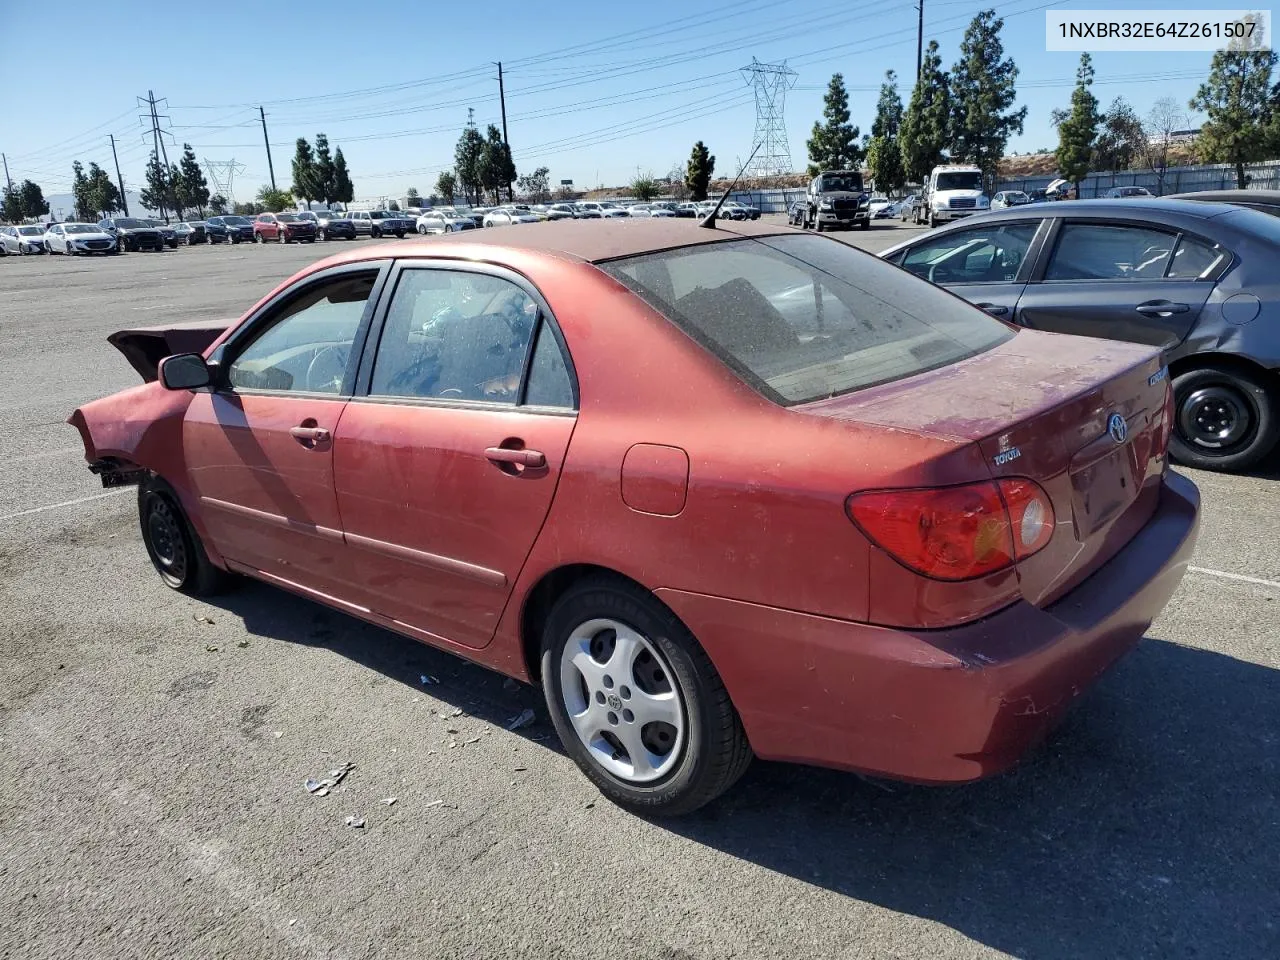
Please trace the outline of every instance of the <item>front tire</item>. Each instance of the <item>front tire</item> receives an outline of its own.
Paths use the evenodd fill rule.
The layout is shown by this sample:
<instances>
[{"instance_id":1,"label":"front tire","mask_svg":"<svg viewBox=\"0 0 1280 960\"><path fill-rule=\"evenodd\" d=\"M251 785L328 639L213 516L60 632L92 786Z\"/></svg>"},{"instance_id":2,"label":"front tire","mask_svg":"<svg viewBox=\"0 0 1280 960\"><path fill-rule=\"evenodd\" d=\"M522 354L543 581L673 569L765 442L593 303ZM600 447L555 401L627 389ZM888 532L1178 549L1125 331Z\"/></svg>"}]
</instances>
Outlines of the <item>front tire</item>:
<instances>
[{"instance_id":1,"label":"front tire","mask_svg":"<svg viewBox=\"0 0 1280 960\"><path fill-rule=\"evenodd\" d=\"M1234 471L1253 467L1266 457L1280 441L1280 387L1247 369L1221 366L1206 366L1185 372L1174 378L1172 385L1174 396L1174 427L1170 442L1170 454L1179 463L1199 469Z\"/></svg>"},{"instance_id":2,"label":"front tire","mask_svg":"<svg viewBox=\"0 0 1280 960\"><path fill-rule=\"evenodd\" d=\"M165 584L172 589L194 596L210 596L227 587L228 575L210 561L199 538L182 509L177 494L169 484L157 476L140 483L138 494L139 520L143 539L149 558Z\"/></svg>"},{"instance_id":3,"label":"front tire","mask_svg":"<svg viewBox=\"0 0 1280 960\"><path fill-rule=\"evenodd\" d=\"M693 636L674 614L646 591L620 577L591 577L570 588L553 607L544 627L541 663L542 682L550 715L567 752L604 795L627 810L644 815L676 816L694 811L724 793L744 773L752 757L744 729L716 669Z\"/></svg>"}]
</instances>

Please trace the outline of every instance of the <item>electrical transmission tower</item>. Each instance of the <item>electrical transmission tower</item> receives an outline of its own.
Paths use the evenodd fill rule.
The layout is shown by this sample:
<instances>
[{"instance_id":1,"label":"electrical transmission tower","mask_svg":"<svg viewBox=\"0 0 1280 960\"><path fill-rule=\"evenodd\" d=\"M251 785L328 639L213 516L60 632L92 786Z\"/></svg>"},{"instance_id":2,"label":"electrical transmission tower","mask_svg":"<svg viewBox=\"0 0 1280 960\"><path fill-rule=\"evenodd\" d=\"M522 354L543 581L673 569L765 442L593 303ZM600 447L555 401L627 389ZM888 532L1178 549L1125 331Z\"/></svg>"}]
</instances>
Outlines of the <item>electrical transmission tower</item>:
<instances>
[{"instance_id":1,"label":"electrical transmission tower","mask_svg":"<svg viewBox=\"0 0 1280 960\"><path fill-rule=\"evenodd\" d=\"M763 64L753 57L751 65L740 69L746 81L755 90L756 118L752 147L755 154L743 175L750 177L767 177L792 173L792 162L784 119L785 93L795 84L798 74L787 66L785 61L779 64Z\"/></svg>"},{"instance_id":2,"label":"electrical transmission tower","mask_svg":"<svg viewBox=\"0 0 1280 960\"><path fill-rule=\"evenodd\" d=\"M233 159L226 161L215 161L204 157L203 161L209 181L213 188L215 194L221 194L231 205L235 202L233 187L235 175L246 170L245 165Z\"/></svg>"}]
</instances>

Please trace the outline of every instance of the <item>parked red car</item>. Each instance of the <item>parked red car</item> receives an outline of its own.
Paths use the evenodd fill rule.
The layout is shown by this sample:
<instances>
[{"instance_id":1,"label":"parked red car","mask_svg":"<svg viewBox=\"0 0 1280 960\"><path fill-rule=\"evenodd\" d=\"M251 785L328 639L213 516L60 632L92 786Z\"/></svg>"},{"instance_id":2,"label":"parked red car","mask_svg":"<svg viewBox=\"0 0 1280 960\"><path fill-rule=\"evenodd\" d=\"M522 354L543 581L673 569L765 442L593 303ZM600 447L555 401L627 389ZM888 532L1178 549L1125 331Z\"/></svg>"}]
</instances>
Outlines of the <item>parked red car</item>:
<instances>
[{"instance_id":1,"label":"parked red car","mask_svg":"<svg viewBox=\"0 0 1280 960\"><path fill-rule=\"evenodd\" d=\"M1014 328L902 270L829 238L751 222L704 229L683 220L552 222L535 231L478 231L350 252L306 267L224 331L181 326L112 337L151 382L86 405L73 413L92 469L108 484L137 481L143 542L166 584L197 595L215 591L230 571L261 579L543 687L551 717L569 754L608 797L635 810L671 814L692 810L729 788L754 755L932 783L970 780L1008 768L1123 653L1136 643L1178 585L1196 539L1199 493L1167 466L1171 394L1153 348ZM172 354L203 337L215 341L200 353Z\"/></svg>"},{"instance_id":2,"label":"parked red car","mask_svg":"<svg viewBox=\"0 0 1280 960\"><path fill-rule=\"evenodd\" d=\"M292 241L314 242L316 238L316 226L314 222L300 218L296 213L265 213L257 216L253 225L254 239L259 243L274 241L285 243Z\"/></svg>"}]
</instances>

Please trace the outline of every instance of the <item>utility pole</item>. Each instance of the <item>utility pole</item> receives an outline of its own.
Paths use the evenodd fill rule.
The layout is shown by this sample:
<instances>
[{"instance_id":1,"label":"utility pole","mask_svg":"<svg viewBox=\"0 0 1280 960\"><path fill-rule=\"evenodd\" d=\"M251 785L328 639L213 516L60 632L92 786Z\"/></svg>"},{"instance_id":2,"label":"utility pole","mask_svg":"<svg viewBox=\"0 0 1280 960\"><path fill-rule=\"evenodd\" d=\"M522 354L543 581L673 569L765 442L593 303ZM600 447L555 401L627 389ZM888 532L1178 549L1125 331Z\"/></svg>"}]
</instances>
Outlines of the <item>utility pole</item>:
<instances>
[{"instance_id":1,"label":"utility pole","mask_svg":"<svg viewBox=\"0 0 1280 960\"><path fill-rule=\"evenodd\" d=\"M158 166L160 162L162 145L159 130L158 118L153 91L148 90L148 102L152 124L153 142L153 162ZM168 217L163 199L161 199L159 212L167 223ZM168 173L167 156L162 171L161 184L165 182Z\"/></svg>"},{"instance_id":2,"label":"utility pole","mask_svg":"<svg viewBox=\"0 0 1280 960\"><path fill-rule=\"evenodd\" d=\"M923 32L924 16L924 0L919 0L918 5L918 25L917 48L917 84L919 81L922 69Z\"/></svg>"},{"instance_id":3,"label":"utility pole","mask_svg":"<svg viewBox=\"0 0 1280 960\"><path fill-rule=\"evenodd\" d=\"M124 215L128 218L129 214L125 189L118 162L115 140L113 135L109 135L117 176L118 183Z\"/></svg>"},{"instance_id":4,"label":"utility pole","mask_svg":"<svg viewBox=\"0 0 1280 960\"><path fill-rule=\"evenodd\" d=\"M497 61L501 111L502 123L503 141L509 155L510 153L510 146L508 136L507 121L505 107L505 96L502 63ZM512 190L512 186L509 181L507 185L508 189L509 200L513 200L514 196Z\"/></svg>"},{"instance_id":5,"label":"utility pole","mask_svg":"<svg viewBox=\"0 0 1280 960\"><path fill-rule=\"evenodd\" d=\"M0 159L3 159L3 162L7 186L9 191L12 192L13 188L12 182L7 165L7 156L0 154Z\"/></svg>"},{"instance_id":6,"label":"utility pole","mask_svg":"<svg viewBox=\"0 0 1280 960\"><path fill-rule=\"evenodd\" d=\"M272 190L277 191L276 182L274 174L267 128L265 121L265 113L261 105L259 108L264 137L264 141L266 148Z\"/></svg>"}]
</instances>

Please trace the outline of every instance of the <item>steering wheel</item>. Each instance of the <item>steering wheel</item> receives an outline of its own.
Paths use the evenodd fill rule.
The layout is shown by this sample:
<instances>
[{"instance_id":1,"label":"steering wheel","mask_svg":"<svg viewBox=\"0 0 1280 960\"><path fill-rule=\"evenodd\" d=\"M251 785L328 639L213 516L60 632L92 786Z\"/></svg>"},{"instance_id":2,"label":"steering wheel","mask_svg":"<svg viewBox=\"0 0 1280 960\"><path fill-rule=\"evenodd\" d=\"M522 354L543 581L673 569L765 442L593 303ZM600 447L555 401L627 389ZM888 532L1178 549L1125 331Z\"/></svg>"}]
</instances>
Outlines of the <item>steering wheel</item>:
<instances>
[{"instance_id":1,"label":"steering wheel","mask_svg":"<svg viewBox=\"0 0 1280 960\"><path fill-rule=\"evenodd\" d=\"M349 345L342 345L328 345L319 349L313 357L308 366L305 378L306 388L311 391L322 392L337 392L340 388L347 369L350 351Z\"/></svg>"}]
</instances>

